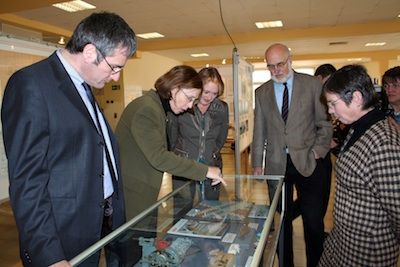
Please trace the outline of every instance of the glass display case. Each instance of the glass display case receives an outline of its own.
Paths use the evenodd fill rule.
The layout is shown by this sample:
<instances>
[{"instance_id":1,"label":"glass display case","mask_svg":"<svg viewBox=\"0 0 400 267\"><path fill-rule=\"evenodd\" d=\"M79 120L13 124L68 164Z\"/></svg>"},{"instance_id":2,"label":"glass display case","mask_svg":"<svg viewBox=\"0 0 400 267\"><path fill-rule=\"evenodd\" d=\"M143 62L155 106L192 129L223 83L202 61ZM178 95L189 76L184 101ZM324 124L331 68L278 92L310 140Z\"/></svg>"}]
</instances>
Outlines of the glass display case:
<instances>
[{"instance_id":1,"label":"glass display case","mask_svg":"<svg viewBox=\"0 0 400 267\"><path fill-rule=\"evenodd\" d=\"M283 176L224 175L225 180L229 183L227 187L222 187L219 200L207 200L202 193L202 185L199 186L199 194L193 198L187 191L193 181L187 182L184 186L164 196L156 203L75 257L70 263L74 266L84 266L101 255L98 266L180 266L200 267L208 266L212 267L221 266L272 266L275 255L282 218L281 208ZM273 197L269 200L266 180L278 182L278 189Z\"/></svg>"}]
</instances>

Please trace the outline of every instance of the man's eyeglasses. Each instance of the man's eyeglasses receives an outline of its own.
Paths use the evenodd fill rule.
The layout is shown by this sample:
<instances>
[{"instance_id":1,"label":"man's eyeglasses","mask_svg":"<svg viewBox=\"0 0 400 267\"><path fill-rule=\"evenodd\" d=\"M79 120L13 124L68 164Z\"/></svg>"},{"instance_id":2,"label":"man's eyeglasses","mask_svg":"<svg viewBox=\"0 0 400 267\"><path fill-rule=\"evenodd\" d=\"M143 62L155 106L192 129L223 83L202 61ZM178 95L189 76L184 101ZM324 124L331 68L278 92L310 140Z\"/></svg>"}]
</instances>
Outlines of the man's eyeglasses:
<instances>
[{"instance_id":1,"label":"man's eyeglasses","mask_svg":"<svg viewBox=\"0 0 400 267\"><path fill-rule=\"evenodd\" d=\"M387 83L383 84L383 88L386 90L390 88L391 87L394 89L400 89L400 84L399 82L397 83Z\"/></svg>"},{"instance_id":2,"label":"man's eyeglasses","mask_svg":"<svg viewBox=\"0 0 400 267\"><path fill-rule=\"evenodd\" d=\"M274 65L275 64L267 64L267 68L271 71L277 69L283 69L284 67L287 63L289 59L289 57L284 61L280 62Z\"/></svg>"},{"instance_id":3,"label":"man's eyeglasses","mask_svg":"<svg viewBox=\"0 0 400 267\"><path fill-rule=\"evenodd\" d=\"M180 89L180 90L184 95L189 102L196 102L198 99L196 97L190 96L185 93L183 89Z\"/></svg>"},{"instance_id":4,"label":"man's eyeglasses","mask_svg":"<svg viewBox=\"0 0 400 267\"><path fill-rule=\"evenodd\" d=\"M95 46L97 50L100 54L106 63L110 68L112 72L112 74L115 74L121 72L123 70L123 66L112 66L107 60L105 56L102 51Z\"/></svg>"}]
</instances>

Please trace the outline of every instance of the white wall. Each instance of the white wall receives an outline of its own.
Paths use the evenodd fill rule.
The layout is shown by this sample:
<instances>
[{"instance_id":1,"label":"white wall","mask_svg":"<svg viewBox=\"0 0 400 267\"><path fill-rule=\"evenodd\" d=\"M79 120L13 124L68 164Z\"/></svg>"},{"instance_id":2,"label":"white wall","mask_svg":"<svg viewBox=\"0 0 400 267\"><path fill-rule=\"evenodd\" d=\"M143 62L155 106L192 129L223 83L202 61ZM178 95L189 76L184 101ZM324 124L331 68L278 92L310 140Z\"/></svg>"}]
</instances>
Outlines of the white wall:
<instances>
[{"instance_id":1,"label":"white wall","mask_svg":"<svg viewBox=\"0 0 400 267\"><path fill-rule=\"evenodd\" d=\"M1 204L2 200L8 198L8 192L9 184L8 179L7 162L6 157L4 152L3 137L2 133L1 120L0 122L0 202ZM2 96L0 96L0 110L1 108Z\"/></svg>"},{"instance_id":2,"label":"white wall","mask_svg":"<svg viewBox=\"0 0 400 267\"><path fill-rule=\"evenodd\" d=\"M154 88L154 84L157 79L172 68L177 65L181 65L182 62L148 52L140 52L140 58L130 59L127 63L124 69L124 74L123 78L125 99L125 106L130 103L130 101L139 96L142 95L142 91L146 91L150 89Z\"/></svg>"},{"instance_id":3,"label":"white wall","mask_svg":"<svg viewBox=\"0 0 400 267\"><path fill-rule=\"evenodd\" d=\"M23 49L18 45L14 45L15 49L11 51L3 51L3 44L1 44L2 38L0 38L0 57L1 61L0 68L0 109L2 101L4 89L8 80L12 73L21 68L25 66L29 65L42 59L50 54L54 49L54 47L49 51L47 47L42 49L36 45L34 45L28 49ZM8 198L9 194L8 193L9 184L7 166L7 162L4 149L2 131L1 120L0 122L0 204L4 200ZM24 53L30 53L28 54L22 54Z\"/></svg>"},{"instance_id":4,"label":"white wall","mask_svg":"<svg viewBox=\"0 0 400 267\"><path fill-rule=\"evenodd\" d=\"M389 68L394 68L392 67L400 66L400 56L398 60L389 60Z\"/></svg>"}]
</instances>

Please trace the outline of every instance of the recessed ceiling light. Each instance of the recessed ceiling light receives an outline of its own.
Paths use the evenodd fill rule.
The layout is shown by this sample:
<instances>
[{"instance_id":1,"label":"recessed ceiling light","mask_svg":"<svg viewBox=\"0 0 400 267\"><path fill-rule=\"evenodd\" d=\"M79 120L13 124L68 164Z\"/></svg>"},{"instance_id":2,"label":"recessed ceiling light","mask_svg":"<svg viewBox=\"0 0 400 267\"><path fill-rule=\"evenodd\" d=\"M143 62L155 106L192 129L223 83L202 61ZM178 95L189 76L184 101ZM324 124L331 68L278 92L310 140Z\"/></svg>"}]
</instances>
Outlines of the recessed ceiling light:
<instances>
[{"instance_id":1,"label":"recessed ceiling light","mask_svg":"<svg viewBox=\"0 0 400 267\"><path fill-rule=\"evenodd\" d=\"M264 28L268 28L283 27L283 24L281 20L276 20L278 21L272 21L260 22L256 22L255 25L260 29Z\"/></svg>"},{"instance_id":2,"label":"recessed ceiling light","mask_svg":"<svg viewBox=\"0 0 400 267\"><path fill-rule=\"evenodd\" d=\"M367 43L364 45L368 47L369 46L383 46L387 43L385 42L377 42L375 43Z\"/></svg>"},{"instance_id":3,"label":"recessed ceiling light","mask_svg":"<svg viewBox=\"0 0 400 267\"><path fill-rule=\"evenodd\" d=\"M73 0L75 1L62 2L51 5L57 8L61 9L68 12L74 12L91 9L95 9L97 7L81 0Z\"/></svg>"},{"instance_id":4,"label":"recessed ceiling light","mask_svg":"<svg viewBox=\"0 0 400 267\"><path fill-rule=\"evenodd\" d=\"M210 55L206 53L199 53L197 54L192 54L189 56L196 57L207 57Z\"/></svg>"},{"instance_id":5,"label":"recessed ceiling light","mask_svg":"<svg viewBox=\"0 0 400 267\"><path fill-rule=\"evenodd\" d=\"M353 61L357 61L358 62L364 60L361 58L349 58L346 60L352 62Z\"/></svg>"},{"instance_id":6,"label":"recessed ceiling light","mask_svg":"<svg viewBox=\"0 0 400 267\"><path fill-rule=\"evenodd\" d=\"M149 33L137 34L138 37L145 39L149 39L160 38L165 37L165 36L157 32L151 32Z\"/></svg>"},{"instance_id":7,"label":"recessed ceiling light","mask_svg":"<svg viewBox=\"0 0 400 267\"><path fill-rule=\"evenodd\" d=\"M63 36L61 36L59 42L58 40L58 44L63 45L65 44L65 40Z\"/></svg>"}]
</instances>

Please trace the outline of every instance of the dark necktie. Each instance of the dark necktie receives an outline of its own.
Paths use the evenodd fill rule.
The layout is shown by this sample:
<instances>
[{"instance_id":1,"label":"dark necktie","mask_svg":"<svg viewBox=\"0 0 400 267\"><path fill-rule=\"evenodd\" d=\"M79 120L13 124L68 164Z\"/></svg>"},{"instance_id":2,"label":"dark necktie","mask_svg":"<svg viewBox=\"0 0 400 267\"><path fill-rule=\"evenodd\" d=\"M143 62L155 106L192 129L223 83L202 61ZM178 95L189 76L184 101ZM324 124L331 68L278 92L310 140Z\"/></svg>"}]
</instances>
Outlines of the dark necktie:
<instances>
[{"instance_id":1,"label":"dark necktie","mask_svg":"<svg viewBox=\"0 0 400 267\"><path fill-rule=\"evenodd\" d=\"M287 82L283 83L284 87L283 98L282 102L282 106L281 115L285 123L286 123L288 115L288 93Z\"/></svg>"},{"instance_id":2,"label":"dark necktie","mask_svg":"<svg viewBox=\"0 0 400 267\"><path fill-rule=\"evenodd\" d=\"M106 156L106 158L110 173L112 181L114 192L114 193L118 195L118 184L113 166L111 159L110 153L107 147L104 136L99 119L97 110L96 106L97 104L90 87L87 83L83 82L82 84L91 103L94 111L96 122L98 127L98 131L102 138Z\"/></svg>"}]
</instances>

